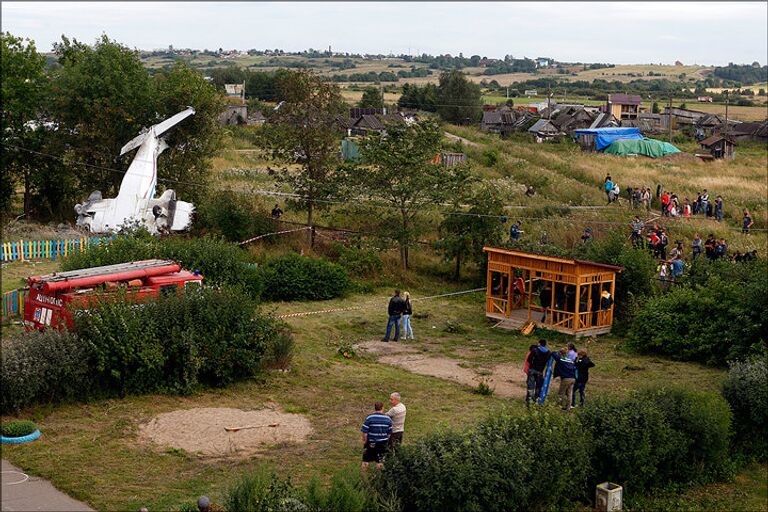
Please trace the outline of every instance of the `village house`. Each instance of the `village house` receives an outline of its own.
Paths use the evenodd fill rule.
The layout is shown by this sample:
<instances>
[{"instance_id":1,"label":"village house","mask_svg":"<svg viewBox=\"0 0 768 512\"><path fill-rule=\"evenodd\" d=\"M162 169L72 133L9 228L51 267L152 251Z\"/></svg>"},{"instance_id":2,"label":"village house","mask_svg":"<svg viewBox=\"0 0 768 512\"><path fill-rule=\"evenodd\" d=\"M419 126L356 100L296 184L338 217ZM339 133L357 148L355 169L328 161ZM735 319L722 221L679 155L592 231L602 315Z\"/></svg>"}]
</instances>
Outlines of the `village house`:
<instances>
[{"instance_id":1,"label":"village house","mask_svg":"<svg viewBox=\"0 0 768 512\"><path fill-rule=\"evenodd\" d=\"M768 142L768 120L760 122L745 122L730 126L729 122L728 135L738 142L743 141Z\"/></svg>"},{"instance_id":2,"label":"village house","mask_svg":"<svg viewBox=\"0 0 768 512\"><path fill-rule=\"evenodd\" d=\"M717 159L733 159L735 156L735 141L729 136L727 137L723 135L713 135L713 136L703 140L700 143L703 148L708 150L713 157Z\"/></svg>"},{"instance_id":3,"label":"village house","mask_svg":"<svg viewBox=\"0 0 768 512\"><path fill-rule=\"evenodd\" d=\"M545 119L540 119L533 124L528 130L528 132L536 136L536 138L545 140L557 137L563 134L551 120Z\"/></svg>"},{"instance_id":4,"label":"village house","mask_svg":"<svg viewBox=\"0 0 768 512\"><path fill-rule=\"evenodd\" d=\"M662 116L662 123L665 128L669 128L670 119L671 121L673 130L674 129L681 125L695 126L700 119L708 115L707 113L678 107L665 107Z\"/></svg>"},{"instance_id":5,"label":"village house","mask_svg":"<svg viewBox=\"0 0 768 512\"><path fill-rule=\"evenodd\" d=\"M606 106L606 111L610 113L619 120L632 119L636 119L640 111L640 106L642 102L641 96L620 93L618 94L609 94Z\"/></svg>"}]
</instances>

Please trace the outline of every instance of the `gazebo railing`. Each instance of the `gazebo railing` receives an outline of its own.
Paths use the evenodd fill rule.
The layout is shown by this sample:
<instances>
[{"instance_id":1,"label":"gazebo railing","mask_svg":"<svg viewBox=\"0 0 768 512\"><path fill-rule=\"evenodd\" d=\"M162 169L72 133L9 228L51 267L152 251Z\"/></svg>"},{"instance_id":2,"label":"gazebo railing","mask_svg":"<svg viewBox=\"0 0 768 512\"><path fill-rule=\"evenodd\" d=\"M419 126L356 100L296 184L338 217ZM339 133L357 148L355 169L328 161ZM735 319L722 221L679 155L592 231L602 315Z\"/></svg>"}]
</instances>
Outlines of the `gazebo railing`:
<instances>
[{"instance_id":1,"label":"gazebo railing","mask_svg":"<svg viewBox=\"0 0 768 512\"><path fill-rule=\"evenodd\" d=\"M496 313L505 315L509 315L508 304L508 300L500 297L487 296L486 301L486 311L490 313Z\"/></svg>"}]
</instances>

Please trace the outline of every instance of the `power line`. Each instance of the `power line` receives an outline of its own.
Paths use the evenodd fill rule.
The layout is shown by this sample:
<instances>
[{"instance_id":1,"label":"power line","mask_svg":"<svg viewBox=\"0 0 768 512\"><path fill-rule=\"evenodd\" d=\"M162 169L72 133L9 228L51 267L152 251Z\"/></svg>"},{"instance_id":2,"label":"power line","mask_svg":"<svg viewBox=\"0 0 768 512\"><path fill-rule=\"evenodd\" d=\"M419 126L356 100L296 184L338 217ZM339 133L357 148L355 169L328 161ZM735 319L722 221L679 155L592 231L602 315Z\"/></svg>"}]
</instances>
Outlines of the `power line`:
<instances>
[{"instance_id":1,"label":"power line","mask_svg":"<svg viewBox=\"0 0 768 512\"><path fill-rule=\"evenodd\" d=\"M222 191L227 191L235 193L250 193L256 195L279 197L314 203L329 204L349 204L356 205L363 202L372 207L390 209L399 209L399 206L378 202L369 198L359 197L349 199L339 198L328 199L312 198L294 193L256 189L252 189L247 191L230 189L218 189ZM3 143L3 146L38 155L53 158L68 164L85 166L117 173L123 174L127 171L81 162L71 162L62 157L10 144ZM506 219L510 219L509 215L482 214L470 212L450 211L437 211L438 214ZM156 181L174 183L206 188L207 183L187 181L158 177ZM519 219L546 221L564 221L577 222L576 220L559 217L536 217L514 216ZM589 220L588 223L599 225L607 225L628 226L628 222L604 221ZM561 206L569 209L606 208L602 206L590 205L578 206ZM504 208L536 208L536 206L524 205L505 205ZM725 227L721 228L733 231L742 231L738 228ZM749 231L768 231L768 229L753 228ZM150 160L141 160L140 162L150 163ZM146 178L152 175L138 175Z\"/></svg>"}]
</instances>

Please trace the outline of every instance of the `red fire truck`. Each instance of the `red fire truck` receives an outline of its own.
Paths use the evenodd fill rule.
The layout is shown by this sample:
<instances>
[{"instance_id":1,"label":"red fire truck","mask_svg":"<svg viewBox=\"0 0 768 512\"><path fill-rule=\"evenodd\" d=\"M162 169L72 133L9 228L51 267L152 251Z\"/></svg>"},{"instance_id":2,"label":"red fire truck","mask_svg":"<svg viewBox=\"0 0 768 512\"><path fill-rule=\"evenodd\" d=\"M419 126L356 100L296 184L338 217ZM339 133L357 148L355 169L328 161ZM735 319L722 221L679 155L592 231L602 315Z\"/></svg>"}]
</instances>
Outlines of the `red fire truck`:
<instances>
[{"instance_id":1,"label":"red fire truck","mask_svg":"<svg viewBox=\"0 0 768 512\"><path fill-rule=\"evenodd\" d=\"M49 327L73 327L71 306L88 306L89 302L97 297L108 297L119 290L125 290L126 296L137 302L166 293L175 293L189 285L199 285L203 278L199 273L182 270L179 264L169 260L152 259L38 276L28 278L29 291L24 303L24 325L27 330L43 330Z\"/></svg>"}]
</instances>

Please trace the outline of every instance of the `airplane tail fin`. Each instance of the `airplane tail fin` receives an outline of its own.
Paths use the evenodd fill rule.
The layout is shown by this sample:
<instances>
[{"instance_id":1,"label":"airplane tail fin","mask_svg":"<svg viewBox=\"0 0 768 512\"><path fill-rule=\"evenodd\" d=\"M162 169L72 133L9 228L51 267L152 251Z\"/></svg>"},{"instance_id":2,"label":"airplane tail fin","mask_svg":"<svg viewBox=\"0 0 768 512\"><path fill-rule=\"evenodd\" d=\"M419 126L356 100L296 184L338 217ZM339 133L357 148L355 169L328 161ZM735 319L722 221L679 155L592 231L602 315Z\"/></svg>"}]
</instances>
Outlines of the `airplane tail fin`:
<instances>
[{"instance_id":1,"label":"airplane tail fin","mask_svg":"<svg viewBox=\"0 0 768 512\"><path fill-rule=\"evenodd\" d=\"M157 138L188 117L195 114L195 111L193 107L188 107L188 108L161 122L151 127L145 132L140 134L122 147L120 154L121 156L130 151L140 146L147 138L154 127L154 136Z\"/></svg>"}]
</instances>

